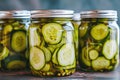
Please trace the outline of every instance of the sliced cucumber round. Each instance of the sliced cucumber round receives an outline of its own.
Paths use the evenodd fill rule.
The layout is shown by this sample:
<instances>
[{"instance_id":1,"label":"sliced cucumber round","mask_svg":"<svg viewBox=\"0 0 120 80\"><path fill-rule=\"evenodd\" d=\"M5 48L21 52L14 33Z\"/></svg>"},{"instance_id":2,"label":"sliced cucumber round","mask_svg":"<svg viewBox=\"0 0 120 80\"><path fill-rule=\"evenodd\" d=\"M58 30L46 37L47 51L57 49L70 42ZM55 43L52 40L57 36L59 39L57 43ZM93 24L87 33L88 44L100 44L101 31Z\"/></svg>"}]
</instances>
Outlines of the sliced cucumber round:
<instances>
[{"instance_id":1,"label":"sliced cucumber round","mask_svg":"<svg viewBox=\"0 0 120 80\"><path fill-rule=\"evenodd\" d=\"M40 37L40 36L37 31L37 28L35 27L31 27L29 33L29 42L30 46L39 46L41 42Z\"/></svg>"},{"instance_id":2,"label":"sliced cucumber round","mask_svg":"<svg viewBox=\"0 0 120 80\"><path fill-rule=\"evenodd\" d=\"M9 51L5 46L2 51L1 53L0 51L0 60L2 60L6 58L9 54Z\"/></svg>"},{"instance_id":3,"label":"sliced cucumber round","mask_svg":"<svg viewBox=\"0 0 120 80\"><path fill-rule=\"evenodd\" d=\"M57 54L59 50L59 48L55 49L55 50L52 56L52 61L54 64L58 64L57 58Z\"/></svg>"},{"instance_id":4,"label":"sliced cucumber round","mask_svg":"<svg viewBox=\"0 0 120 80\"><path fill-rule=\"evenodd\" d=\"M103 57L98 57L97 59L92 61L92 65L93 69L97 71L98 70L108 69L108 68L110 65L110 61Z\"/></svg>"},{"instance_id":5,"label":"sliced cucumber round","mask_svg":"<svg viewBox=\"0 0 120 80\"><path fill-rule=\"evenodd\" d=\"M107 26L104 24L99 24L97 25L92 27L91 31L90 32L91 36L96 40L102 40L107 37L108 33L109 33L108 26Z\"/></svg>"},{"instance_id":6,"label":"sliced cucumber round","mask_svg":"<svg viewBox=\"0 0 120 80\"><path fill-rule=\"evenodd\" d=\"M6 58L9 54L9 50L5 47L4 47L2 52L0 52L0 60L2 60Z\"/></svg>"},{"instance_id":7,"label":"sliced cucumber round","mask_svg":"<svg viewBox=\"0 0 120 80\"><path fill-rule=\"evenodd\" d=\"M82 26L80 26L79 31L79 33L80 37L84 37L87 33L88 29L88 23L82 23Z\"/></svg>"},{"instance_id":8,"label":"sliced cucumber round","mask_svg":"<svg viewBox=\"0 0 120 80\"><path fill-rule=\"evenodd\" d=\"M70 65L74 63L75 59L75 49L73 45L71 44L64 44L60 49L57 54L57 58L59 65L64 66Z\"/></svg>"},{"instance_id":9,"label":"sliced cucumber round","mask_svg":"<svg viewBox=\"0 0 120 80\"><path fill-rule=\"evenodd\" d=\"M44 38L47 43L52 44L56 44L60 42L61 41L62 33L63 31L61 30L63 30L61 25L57 23L47 23L49 24L45 24L42 28L42 33Z\"/></svg>"},{"instance_id":10,"label":"sliced cucumber round","mask_svg":"<svg viewBox=\"0 0 120 80\"><path fill-rule=\"evenodd\" d=\"M9 25L5 25L3 30L3 34L7 34L13 30L13 29L12 25L8 24Z\"/></svg>"},{"instance_id":11,"label":"sliced cucumber round","mask_svg":"<svg viewBox=\"0 0 120 80\"><path fill-rule=\"evenodd\" d=\"M10 70L15 69L21 69L26 67L26 63L23 61L18 60L14 60L14 61L9 62L7 66L7 69L12 69Z\"/></svg>"},{"instance_id":12,"label":"sliced cucumber round","mask_svg":"<svg viewBox=\"0 0 120 80\"><path fill-rule=\"evenodd\" d=\"M27 39L26 32L25 30L15 30L12 32L11 41L11 47L13 51L17 52L21 52L25 50L27 46L27 42L26 37Z\"/></svg>"},{"instance_id":13,"label":"sliced cucumber round","mask_svg":"<svg viewBox=\"0 0 120 80\"><path fill-rule=\"evenodd\" d=\"M2 59L2 63L1 61L2 68L10 70L16 70L21 69L25 69L27 65L26 66L27 62L26 64L26 59L23 57L19 55L14 55L6 57L3 61Z\"/></svg>"},{"instance_id":14,"label":"sliced cucumber round","mask_svg":"<svg viewBox=\"0 0 120 80\"><path fill-rule=\"evenodd\" d=\"M45 64L45 57L44 53L41 49L36 47L32 47L30 50L30 63L32 67L36 70L39 70L43 68Z\"/></svg>"},{"instance_id":15,"label":"sliced cucumber round","mask_svg":"<svg viewBox=\"0 0 120 80\"><path fill-rule=\"evenodd\" d=\"M68 69L72 69L76 67L76 61L73 61L75 62L71 65L65 66L61 66L55 65L55 68L59 70Z\"/></svg>"},{"instance_id":16,"label":"sliced cucumber round","mask_svg":"<svg viewBox=\"0 0 120 80\"><path fill-rule=\"evenodd\" d=\"M49 65L51 64L45 64L45 66L40 70L43 71L49 71L51 66Z\"/></svg>"},{"instance_id":17,"label":"sliced cucumber round","mask_svg":"<svg viewBox=\"0 0 120 80\"><path fill-rule=\"evenodd\" d=\"M115 40L107 40L104 44L102 52L104 56L108 59L112 59L114 57L117 52L117 48L118 50L117 45L117 44Z\"/></svg>"},{"instance_id":18,"label":"sliced cucumber round","mask_svg":"<svg viewBox=\"0 0 120 80\"><path fill-rule=\"evenodd\" d=\"M51 54L50 50L44 47L42 47L40 48L44 51L46 62L49 62L51 59L52 54Z\"/></svg>"},{"instance_id":19,"label":"sliced cucumber round","mask_svg":"<svg viewBox=\"0 0 120 80\"><path fill-rule=\"evenodd\" d=\"M87 66L91 66L91 62L89 58L88 51L86 47L84 47L83 49L82 47L82 52L80 56L83 63L84 64Z\"/></svg>"},{"instance_id":20,"label":"sliced cucumber round","mask_svg":"<svg viewBox=\"0 0 120 80\"><path fill-rule=\"evenodd\" d=\"M89 51L89 58L92 60L96 59L99 55L99 52L97 50L93 49Z\"/></svg>"}]
</instances>

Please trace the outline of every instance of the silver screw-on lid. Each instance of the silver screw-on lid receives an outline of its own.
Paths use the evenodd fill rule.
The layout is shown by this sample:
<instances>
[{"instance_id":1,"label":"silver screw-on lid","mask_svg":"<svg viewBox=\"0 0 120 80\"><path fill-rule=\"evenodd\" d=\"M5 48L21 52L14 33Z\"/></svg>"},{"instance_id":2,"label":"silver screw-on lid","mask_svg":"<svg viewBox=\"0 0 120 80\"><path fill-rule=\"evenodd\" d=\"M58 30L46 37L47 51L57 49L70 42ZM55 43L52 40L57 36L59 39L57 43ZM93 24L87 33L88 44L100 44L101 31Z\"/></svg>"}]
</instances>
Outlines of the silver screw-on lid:
<instances>
[{"instance_id":1,"label":"silver screw-on lid","mask_svg":"<svg viewBox=\"0 0 120 80\"><path fill-rule=\"evenodd\" d=\"M117 18L117 11L113 10L95 10L91 11L82 11L80 14L82 19L83 18Z\"/></svg>"},{"instance_id":2,"label":"silver screw-on lid","mask_svg":"<svg viewBox=\"0 0 120 80\"><path fill-rule=\"evenodd\" d=\"M26 18L30 17L30 11L22 10L14 10L12 11L0 11L0 18Z\"/></svg>"},{"instance_id":3,"label":"silver screw-on lid","mask_svg":"<svg viewBox=\"0 0 120 80\"><path fill-rule=\"evenodd\" d=\"M11 10L12 17L19 18L29 18L30 16L30 11L24 10L13 10L12 12Z\"/></svg>"},{"instance_id":4,"label":"silver screw-on lid","mask_svg":"<svg viewBox=\"0 0 120 80\"><path fill-rule=\"evenodd\" d=\"M0 11L0 18L7 18L11 16L12 16L10 12L11 11Z\"/></svg>"},{"instance_id":5,"label":"silver screw-on lid","mask_svg":"<svg viewBox=\"0 0 120 80\"><path fill-rule=\"evenodd\" d=\"M31 12L31 16L32 18L43 17L73 17L73 15L74 11L72 10L34 10L32 11Z\"/></svg>"}]
</instances>

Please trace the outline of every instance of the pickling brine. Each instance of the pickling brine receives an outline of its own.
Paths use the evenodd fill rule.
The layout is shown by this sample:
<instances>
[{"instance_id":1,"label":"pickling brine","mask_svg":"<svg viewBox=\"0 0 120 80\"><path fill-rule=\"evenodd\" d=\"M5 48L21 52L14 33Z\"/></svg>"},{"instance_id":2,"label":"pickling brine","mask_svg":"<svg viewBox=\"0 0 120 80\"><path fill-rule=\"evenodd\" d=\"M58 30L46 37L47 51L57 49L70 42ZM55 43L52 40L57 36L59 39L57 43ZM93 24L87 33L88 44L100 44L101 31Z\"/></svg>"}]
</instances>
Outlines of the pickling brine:
<instances>
[{"instance_id":1,"label":"pickling brine","mask_svg":"<svg viewBox=\"0 0 120 80\"><path fill-rule=\"evenodd\" d=\"M111 71L115 69L118 66L119 62L119 45L118 47L119 41L119 31L118 26L116 22L117 18L117 13L116 11L108 10L102 10L98 11L89 11L81 12L81 18L82 16L81 24L79 28L79 61L81 70L88 71ZM93 14L95 15L92 15Z\"/></svg>"},{"instance_id":2,"label":"pickling brine","mask_svg":"<svg viewBox=\"0 0 120 80\"><path fill-rule=\"evenodd\" d=\"M29 34L29 54L30 67L33 75L40 76L65 76L70 75L75 72L76 64L75 49L73 35L73 31L74 29L72 25L71 20L73 12L74 11L58 10L40 10L38 11L32 11L31 14L32 14L31 25L30 25L28 34ZM65 15L62 15L60 14L64 14ZM65 13L66 11L67 13L67 14ZM59 15L58 15L59 12L60 15ZM47 14L48 13L50 14Z\"/></svg>"}]
</instances>

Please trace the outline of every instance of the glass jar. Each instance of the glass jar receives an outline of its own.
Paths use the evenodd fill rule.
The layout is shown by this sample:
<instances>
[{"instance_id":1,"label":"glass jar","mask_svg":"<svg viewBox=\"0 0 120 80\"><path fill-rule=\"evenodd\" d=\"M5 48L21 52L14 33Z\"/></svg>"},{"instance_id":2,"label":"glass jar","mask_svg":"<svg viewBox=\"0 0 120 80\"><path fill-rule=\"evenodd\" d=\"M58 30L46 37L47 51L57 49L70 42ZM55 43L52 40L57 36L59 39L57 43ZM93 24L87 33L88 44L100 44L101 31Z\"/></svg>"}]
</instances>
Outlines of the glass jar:
<instances>
[{"instance_id":1,"label":"glass jar","mask_svg":"<svg viewBox=\"0 0 120 80\"><path fill-rule=\"evenodd\" d=\"M119 45L118 47L119 41L119 28L116 22L117 20L117 11L111 10L98 10L94 11L85 11L81 12L81 24L79 28L79 61L81 70L88 71L111 71L115 69L118 66L119 62Z\"/></svg>"},{"instance_id":2,"label":"glass jar","mask_svg":"<svg viewBox=\"0 0 120 80\"><path fill-rule=\"evenodd\" d=\"M76 54L77 66L79 62L78 61L78 29L80 25L81 21L80 22L81 17L80 19L80 13L75 13L73 17L72 23L74 27L74 38L75 42Z\"/></svg>"},{"instance_id":3,"label":"glass jar","mask_svg":"<svg viewBox=\"0 0 120 80\"><path fill-rule=\"evenodd\" d=\"M75 52L75 48L73 36L74 29L72 24L71 22L73 15L73 11L69 10L39 10L35 11L31 11L31 18L32 16L31 24L29 28L29 39L30 59L30 67L33 75L40 76L65 76L70 75L75 72L76 64Z\"/></svg>"},{"instance_id":4,"label":"glass jar","mask_svg":"<svg viewBox=\"0 0 120 80\"><path fill-rule=\"evenodd\" d=\"M27 50L28 45L27 36L27 30L30 20L30 12L28 11L24 11L24 10L22 11L0 11L0 53L1 69L4 70L11 70L9 71L16 70L21 70L26 68L27 66L27 61L25 55L27 54L25 54Z\"/></svg>"}]
</instances>

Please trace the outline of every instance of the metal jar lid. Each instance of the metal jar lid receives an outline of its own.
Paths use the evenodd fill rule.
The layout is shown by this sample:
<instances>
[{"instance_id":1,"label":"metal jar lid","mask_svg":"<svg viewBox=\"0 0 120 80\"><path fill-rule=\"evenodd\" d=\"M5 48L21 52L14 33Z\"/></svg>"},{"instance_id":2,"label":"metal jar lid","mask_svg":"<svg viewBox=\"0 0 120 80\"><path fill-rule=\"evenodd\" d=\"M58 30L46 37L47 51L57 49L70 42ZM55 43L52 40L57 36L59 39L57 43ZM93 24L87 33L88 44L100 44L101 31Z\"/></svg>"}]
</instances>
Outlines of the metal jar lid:
<instances>
[{"instance_id":1,"label":"metal jar lid","mask_svg":"<svg viewBox=\"0 0 120 80\"><path fill-rule=\"evenodd\" d=\"M113 10L95 10L91 11L82 11L80 14L82 19L83 18L117 18L117 11Z\"/></svg>"},{"instance_id":2,"label":"metal jar lid","mask_svg":"<svg viewBox=\"0 0 120 80\"><path fill-rule=\"evenodd\" d=\"M19 18L29 18L30 16L30 11L24 10L13 10L12 12L11 10L12 16L12 17Z\"/></svg>"},{"instance_id":3,"label":"metal jar lid","mask_svg":"<svg viewBox=\"0 0 120 80\"><path fill-rule=\"evenodd\" d=\"M13 15L9 12L11 11L0 11L0 18L7 18L11 16Z\"/></svg>"},{"instance_id":4,"label":"metal jar lid","mask_svg":"<svg viewBox=\"0 0 120 80\"><path fill-rule=\"evenodd\" d=\"M29 18L30 16L30 11L22 10L14 10L12 11L0 11L0 18Z\"/></svg>"},{"instance_id":5,"label":"metal jar lid","mask_svg":"<svg viewBox=\"0 0 120 80\"><path fill-rule=\"evenodd\" d=\"M74 12L75 11L69 10L33 10L35 11L31 11L31 16L32 18L45 17L43 18L50 17L71 17L72 19Z\"/></svg>"}]
</instances>

